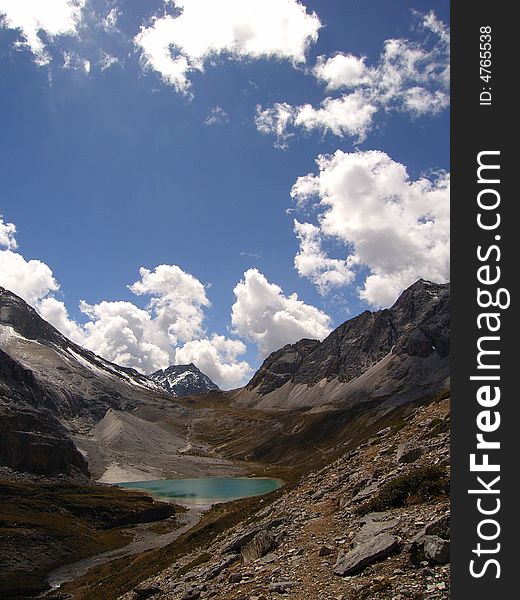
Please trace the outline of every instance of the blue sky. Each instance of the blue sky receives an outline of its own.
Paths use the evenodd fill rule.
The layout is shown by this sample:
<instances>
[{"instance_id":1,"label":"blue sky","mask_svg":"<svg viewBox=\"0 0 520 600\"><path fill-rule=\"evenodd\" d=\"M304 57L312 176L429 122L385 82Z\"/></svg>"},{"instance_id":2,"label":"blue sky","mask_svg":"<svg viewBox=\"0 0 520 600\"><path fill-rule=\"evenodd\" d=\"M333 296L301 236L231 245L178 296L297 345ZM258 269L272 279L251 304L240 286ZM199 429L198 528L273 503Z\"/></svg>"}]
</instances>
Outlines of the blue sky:
<instances>
[{"instance_id":1,"label":"blue sky","mask_svg":"<svg viewBox=\"0 0 520 600\"><path fill-rule=\"evenodd\" d=\"M0 243L0 284L22 295L68 336L110 359L145 371L190 359L225 388L243 382L269 351L301 337L318 337L364 309L391 304L399 292L420 276L444 281L448 276L449 93L447 87L449 3L366 1L243 0L243 14L232 0L153 1L55 0L52 16L42 11L37 2L0 0L0 111L3 116L0 143ZM173 267L156 273L158 265Z\"/></svg>"}]
</instances>

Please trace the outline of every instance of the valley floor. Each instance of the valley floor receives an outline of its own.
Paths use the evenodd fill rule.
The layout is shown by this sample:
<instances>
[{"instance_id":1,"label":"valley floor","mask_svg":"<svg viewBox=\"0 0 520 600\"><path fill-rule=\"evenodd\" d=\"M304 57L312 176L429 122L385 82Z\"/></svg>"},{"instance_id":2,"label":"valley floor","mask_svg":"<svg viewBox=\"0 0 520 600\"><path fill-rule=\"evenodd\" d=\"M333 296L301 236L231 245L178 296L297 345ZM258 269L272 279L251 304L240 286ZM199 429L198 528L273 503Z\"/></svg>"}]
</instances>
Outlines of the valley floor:
<instances>
[{"instance_id":1,"label":"valley floor","mask_svg":"<svg viewBox=\"0 0 520 600\"><path fill-rule=\"evenodd\" d=\"M94 479L103 483L111 483L206 476L237 476L245 473L244 469L229 461L209 451L203 446L190 448L186 451L191 413L179 413L183 408L172 403L171 406L143 407L131 412L108 410L104 417L92 428L85 432L72 434L75 444L87 458L91 475Z\"/></svg>"},{"instance_id":2,"label":"valley floor","mask_svg":"<svg viewBox=\"0 0 520 600\"><path fill-rule=\"evenodd\" d=\"M133 537L131 542L123 547L107 551L58 568L53 571L46 576L47 583L54 589L58 588L65 583L76 580L84 575L91 569L97 566L128 556L139 554L155 548L161 548L173 542L197 523L201 519L202 510L195 508L191 508L172 519L161 521L134 525L131 531Z\"/></svg>"},{"instance_id":3,"label":"valley floor","mask_svg":"<svg viewBox=\"0 0 520 600\"><path fill-rule=\"evenodd\" d=\"M376 432L356 445L347 442L333 463L301 477L299 481L259 499L249 499L220 505L210 510L195 527L164 548L114 562L94 569L76 581L63 586L61 592L76 600L139 600L145 598L156 600L274 600L280 598L299 600L439 600L449 598L449 398L441 397L423 406L409 406L381 418Z\"/></svg>"},{"instance_id":4,"label":"valley floor","mask_svg":"<svg viewBox=\"0 0 520 600\"><path fill-rule=\"evenodd\" d=\"M135 528L141 524L159 521L168 523L171 530L183 525L177 521L184 511L175 505L155 502L150 496L136 491L124 491L106 486L80 485L74 483L18 480L2 480L0 487L0 598L5 599L31 598L47 589L46 579L49 573L58 568L101 553L110 553L131 543L135 536Z\"/></svg>"}]
</instances>

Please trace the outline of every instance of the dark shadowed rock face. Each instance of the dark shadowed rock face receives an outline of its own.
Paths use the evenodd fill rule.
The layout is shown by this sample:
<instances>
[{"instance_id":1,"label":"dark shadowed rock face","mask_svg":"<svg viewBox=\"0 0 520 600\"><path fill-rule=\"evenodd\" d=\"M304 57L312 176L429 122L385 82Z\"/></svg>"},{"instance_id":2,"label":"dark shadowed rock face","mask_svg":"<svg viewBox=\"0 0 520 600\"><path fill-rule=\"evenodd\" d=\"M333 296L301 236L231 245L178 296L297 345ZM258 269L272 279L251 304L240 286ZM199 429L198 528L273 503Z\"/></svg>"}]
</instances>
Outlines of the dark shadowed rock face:
<instances>
[{"instance_id":1,"label":"dark shadowed rock face","mask_svg":"<svg viewBox=\"0 0 520 600\"><path fill-rule=\"evenodd\" d=\"M19 471L25 471L39 475L54 476L61 474L73 475L79 473L88 476L88 469L85 460L68 436L67 432L61 423L47 411L40 411L29 409L23 409L0 405L0 465Z\"/></svg>"},{"instance_id":2,"label":"dark shadowed rock face","mask_svg":"<svg viewBox=\"0 0 520 600\"><path fill-rule=\"evenodd\" d=\"M83 457L69 438L67 432L61 423L54 417L46 406L48 399L44 390L38 383L31 372L20 365L8 355L0 350L0 465L8 467L12 469L50 476L60 474L88 474L87 465Z\"/></svg>"},{"instance_id":3,"label":"dark shadowed rock face","mask_svg":"<svg viewBox=\"0 0 520 600\"><path fill-rule=\"evenodd\" d=\"M0 349L0 396L9 397L14 400L21 400L33 405L41 405L45 403L45 392L38 384L34 376L30 370L25 368Z\"/></svg>"},{"instance_id":4,"label":"dark shadowed rock face","mask_svg":"<svg viewBox=\"0 0 520 600\"><path fill-rule=\"evenodd\" d=\"M263 395L281 386L292 378L299 370L303 363L311 353L319 347L320 343L318 340L310 339L303 339L293 344L288 344L279 350L272 353L264 362L247 386L248 389L254 389L258 387L258 392Z\"/></svg>"},{"instance_id":5,"label":"dark shadowed rock face","mask_svg":"<svg viewBox=\"0 0 520 600\"><path fill-rule=\"evenodd\" d=\"M249 383L247 389L264 395L290 381L296 384L314 385L322 380L336 379L340 382L348 382L358 377L391 353L396 356L424 359L434 355L442 359L449 355L450 284L437 284L420 280L404 292L391 308L373 312L367 311L339 326L321 343L315 340L303 340L271 354L264 362L261 368Z\"/></svg>"},{"instance_id":6,"label":"dark shadowed rock face","mask_svg":"<svg viewBox=\"0 0 520 600\"><path fill-rule=\"evenodd\" d=\"M158 370L149 377L160 385L170 394L177 397L184 397L219 390L218 386L207 376L203 373L192 363L185 365L173 365L164 370Z\"/></svg>"}]
</instances>

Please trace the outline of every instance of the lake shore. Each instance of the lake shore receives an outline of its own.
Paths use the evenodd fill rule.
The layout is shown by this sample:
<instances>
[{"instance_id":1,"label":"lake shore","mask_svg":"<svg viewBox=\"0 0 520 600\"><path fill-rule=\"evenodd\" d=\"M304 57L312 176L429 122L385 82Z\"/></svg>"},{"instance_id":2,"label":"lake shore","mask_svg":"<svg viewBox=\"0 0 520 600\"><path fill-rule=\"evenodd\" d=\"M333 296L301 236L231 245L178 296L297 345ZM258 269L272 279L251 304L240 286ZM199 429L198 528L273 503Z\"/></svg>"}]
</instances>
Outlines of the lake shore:
<instances>
[{"instance_id":1,"label":"lake shore","mask_svg":"<svg viewBox=\"0 0 520 600\"><path fill-rule=\"evenodd\" d=\"M157 500L176 503L186 507L198 507L205 510L215 504L237 500L242 498L259 496L277 489L283 486L284 482L278 479L263 477L203 477L201 478L166 479L147 481L128 481L117 485L124 489L135 489L149 494Z\"/></svg>"}]
</instances>

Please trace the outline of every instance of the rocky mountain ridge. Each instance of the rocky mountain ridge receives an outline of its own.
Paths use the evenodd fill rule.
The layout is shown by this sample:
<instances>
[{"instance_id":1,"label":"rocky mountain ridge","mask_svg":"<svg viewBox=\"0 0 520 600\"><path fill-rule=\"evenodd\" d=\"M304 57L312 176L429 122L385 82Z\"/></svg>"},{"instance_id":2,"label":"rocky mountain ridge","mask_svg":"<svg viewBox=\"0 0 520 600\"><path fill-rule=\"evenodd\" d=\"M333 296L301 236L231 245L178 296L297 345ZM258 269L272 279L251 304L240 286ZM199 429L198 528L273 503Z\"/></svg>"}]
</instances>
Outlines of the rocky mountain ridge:
<instances>
[{"instance_id":1,"label":"rocky mountain ridge","mask_svg":"<svg viewBox=\"0 0 520 600\"><path fill-rule=\"evenodd\" d=\"M149 378L161 386L174 397L185 397L197 394L203 394L210 391L218 391L219 387L206 375L201 371L192 363L185 365L172 365L165 369L158 370L150 375Z\"/></svg>"},{"instance_id":2,"label":"rocky mountain ridge","mask_svg":"<svg viewBox=\"0 0 520 600\"><path fill-rule=\"evenodd\" d=\"M269 356L247 386L235 395L237 405L250 406L267 410L288 410L350 403L373 398L391 397L394 405L415 400L429 390L442 388L449 374L450 284L436 284L422 279L403 292L391 308L374 312L366 311L340 325L322 342L315 340L301 340L295 344L287 345Z\"/></svg>"},{"instance_id":3,"label":"rocky mountain ridge","mask_svg":"<svg viewBox=\"0 0 520 600\"><path fill-rule=\"evenodd\" d=\"M94 422L100 419L109 408L124 410L135 408L137 403L136 392L161 392L160 388L146 377L133 369L118 366L75 344L38 315L36 311L20 298L7 290L0 288L0 348L26 369L30 370L41 387L45 389L45 406L55 415L65 419L81 417Z\"/></svg>"}]
</instances>

